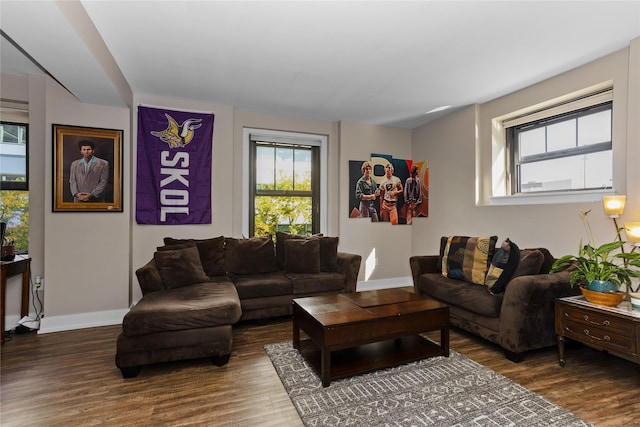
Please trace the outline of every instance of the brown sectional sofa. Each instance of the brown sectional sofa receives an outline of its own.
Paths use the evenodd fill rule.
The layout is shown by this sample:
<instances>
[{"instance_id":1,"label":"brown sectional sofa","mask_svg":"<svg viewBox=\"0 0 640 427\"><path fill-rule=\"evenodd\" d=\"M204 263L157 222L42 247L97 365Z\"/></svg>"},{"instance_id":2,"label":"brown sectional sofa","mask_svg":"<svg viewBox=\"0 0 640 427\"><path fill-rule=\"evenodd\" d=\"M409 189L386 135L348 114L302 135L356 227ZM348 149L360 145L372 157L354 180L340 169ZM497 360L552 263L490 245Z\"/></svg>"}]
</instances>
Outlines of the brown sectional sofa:
<instances>
[{"instance_id":1,"label":"brown sectional sofa","mask_svg":"<svg viewBox=\"0 0 640 427\"><path fill-rule=\"evenodd\" d=\"M135 272L144 297L124 316L122 332L117 339L116 365L125 378L136 377L141 365L178 360L209 357L219 366L226 364L232 350L232 326L241 320L256 320L261 323L272 317L292 315L292 298L340 292L355 292L362 256L337 251L338 237L303 236L277 232L275 245L270 237L240 238L220 237L200 240L164 238L164 247L159 247L152 260Z\"/></svg>"},{"instance_id":2,"label":"brown sectional sofa","mask_svg":"<svg viewBox=\"0 0 640 427\"><path fill-rule=\"evenodd\" d=\"M569 280L570 270L549 274L554 258L546 248L516 250L512 259L512 267L509 276L505 278L503 291L492 293L485 284L473 284L466 280L444 276L442 271L448 237L442 237L440 255L414 256L410 258L415 293L429 296L450 306L450 324L481 337L500 346L509 360L520 363L527 351L552 346L557 343L554 328L554 299L561 297L579 294L579 289L571 287ZM494 247L488 255L489 262L496 259L497 251ZM492 266L488 263L487 270Z\"/></svg>"}]
</instances>

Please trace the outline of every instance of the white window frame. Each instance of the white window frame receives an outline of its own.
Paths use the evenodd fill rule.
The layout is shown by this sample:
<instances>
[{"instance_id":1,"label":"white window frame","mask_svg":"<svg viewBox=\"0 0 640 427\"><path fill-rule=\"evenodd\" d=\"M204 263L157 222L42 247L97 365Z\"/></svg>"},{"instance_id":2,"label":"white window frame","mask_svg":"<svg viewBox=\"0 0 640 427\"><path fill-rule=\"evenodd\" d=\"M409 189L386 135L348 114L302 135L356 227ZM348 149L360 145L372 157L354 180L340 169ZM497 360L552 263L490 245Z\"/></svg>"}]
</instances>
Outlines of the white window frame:
<instances>
[{"instance_id":1,"label":"white window frame","mask_svg":"<svg viewBox=\"0 0 640 427\"><path fill-rule=\"evenodd\" d=\"M328 137L324 135L311 134L294 132L270 130L254 128L243 128L243 174L242 183L242 234L249 237L249 222L250 172L249 168L250 160L250 140L252 136L271 142L278 142L316 146L320 147L320 232L327 234L327 221L328 215L327 206L328 194L327 196L328 182Z\"/></svg>"},{"instance_id":2,"label":"white window frame","mask_svg":"<svg viewBox=\"0 0 640 427\"><path fill-rule=\"evenodd\" d=\"M507 150L506 132L508 127L539 119L545 117L549 117L582 108L589 105L595 105L607 100L612 100L613 94L613 81L608 81L573 93L497 117L492 119L492 195L489 199L490 205L526 205L594 202L602 201L602 195L617 194L615 183L614 181L611 188L594 190L571 190L548 193L523 193L511 194L510 177L509 154ZM612 147L614 159L616 155L616 143ZM612 140L615 132L612 128Z\"/></svg>"}]
</instances>

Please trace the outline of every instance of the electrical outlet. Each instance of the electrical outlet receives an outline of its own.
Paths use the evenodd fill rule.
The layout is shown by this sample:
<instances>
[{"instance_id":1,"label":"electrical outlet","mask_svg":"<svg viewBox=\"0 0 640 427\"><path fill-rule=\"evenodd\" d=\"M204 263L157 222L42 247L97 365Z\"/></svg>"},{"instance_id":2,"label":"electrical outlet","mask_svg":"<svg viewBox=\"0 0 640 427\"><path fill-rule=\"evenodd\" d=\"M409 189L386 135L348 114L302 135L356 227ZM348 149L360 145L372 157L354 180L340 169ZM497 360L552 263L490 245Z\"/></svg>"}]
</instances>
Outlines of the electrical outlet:
<instances>
[{"instance_id":1,"label":"electrical outlet","mask_svg":"<svg viewBox=\"0 0 640 427\"><path fill-rule=\"evenodd\" d=\"M36 276L34 280L34 282L33 286L34 290L37 290L41 288L42 286L42 277L38 276Z\"/></svg>"}]
</instances>

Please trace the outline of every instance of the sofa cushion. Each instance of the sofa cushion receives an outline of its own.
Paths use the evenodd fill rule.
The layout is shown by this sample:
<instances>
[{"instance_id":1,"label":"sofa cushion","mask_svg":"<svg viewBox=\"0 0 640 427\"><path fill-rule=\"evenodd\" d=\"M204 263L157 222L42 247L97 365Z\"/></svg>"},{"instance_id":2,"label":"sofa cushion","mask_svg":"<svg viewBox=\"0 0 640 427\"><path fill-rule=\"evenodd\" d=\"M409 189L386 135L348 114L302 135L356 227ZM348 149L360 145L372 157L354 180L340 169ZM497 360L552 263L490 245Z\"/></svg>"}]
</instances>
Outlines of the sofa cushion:
<instances>
[{"instance_id":1,"label":"sofa cushion","mask_svg":"<svg viewBox=\"0 0 640 427\"><path fill-rule=\"evenodd\" d=\"M163 282L155 263L155 259L151 259L148 263L141 267L137 269L135 273L137 278L143 295L152 292L163 290L164 288Z\"/></svg>"},{"instance_id":2,"label":"sofa cushion","mask_svg":"<svg viewBox=\"0 0 640 427\"><path fill-rule=\"evenodd\" d=\"M309 236L300 235L284 232L277 231L276 234L275 250L276 252L276 265L279 270L284 270L285 256L285 241L292 239L305 239Z\"/></svg>"},{"instance_id":3,"label":"sofa cushion","mask_svg":"<svg viewBox=\"0 0 640 427\"><path fill-rule=\"evenodd\" d=\"M293 292L293 283L281 272L271 272L262 274L233 276L232 278L237 290L239 296L242 300L247 299L269 297L284 295L291 295Z\"/></svg>"},{"instance_id":4,"label":"sofa cushion","mask_svg":"<svg viewBox=\"0 0 640 427\"><path fill-rule=\"evenodd\" d=\"M493 258L485 279L485 284L490 292L495 294L503 292L507 284L511 278L520 260L520 251L517 245L507 238L496 251Z\"/></svg>"},{"instance_id":5,"label":"sofa cushion","mask_svg":"<svg viewBox=\"0 0 640 427\"><path fill-rule=\"evenodd\" d=\"M158 251L175 250L193 247L197 247L195 242L193 241L184 241L179 243L165 244L164 246L160 246L155 249Z\"/></svg>"},{"instance_id":6,"label":"sofa cushion","mask_svg":"<svg viewBox=\"0 0 640 427\"><path fill-rule=\"evenodd\" d=\"M525 275L530 275L541 274L541 269L545 260L545 256L540 250L536 249L525 249L521 251L520 259L519 263L514 272L512 278L514 278Z\"/></svg>"},{"instance_id":7,"label":"sofa cushion","mask_svg":"<svg viewBox=\"0 0 640 427\"><path fill-rule=\"evenodd\" d=\"M145 296L126 314L123 320L123 334L127 336L135 336L161 332L205 328L222 325L230 325L235 323L240 319L241 313L240 302L235 288L228 278L219 278L214 281L151 293Z\"/></svg>"},{"instance_id":8,"label":"sofa cushion","mask_svg":"<svg viewBox=\"0 0 640 427\"><path fill-rule=\"evenodd\" d=\"M284 270L285 254L285 242L290 239L299 240L303 240L311 238L318 238L324 236L320 233L311 235L302 235L285 232L276 231L276 236L275 248L276 254L276 265L279 270Z\"/></svg>"},{"instance_id":9,"label":"sofa cushion","mask_svg":"<svg viewBox=\"0 0 640 427\"><path fill-rule=\"evenodd\" d=\"M177 239L169 237L165 237L164 240L165 245L173 245L194 242L198 250L200 257L202 266L208 277L224 276L226 272L224 264L224 249L225 239L223 235L215 238L205 239Z\"/></svg>"},{"instance_id":10,"label":"sofa cushion","mask_svg":"<svg viewBox=\"0 0 640 427\"><path fill-rule=\"evenodd\" d=\"M225 254L224 261L226 272L235 275L248 275L268 273L276 271L276 265L274 245L271 236L262 236L264 237L240 238L231 238L227 237L225 240Z\"/></svg>"},{"instance_id":11,"label":"sofa cushion","mask_svg":"<svg viewBox=\"0 0 640 427\"><path fill-rule=\"evenodd\" d=\"M205 282L209 280L202 267L199 254L197 249L195 245L179 249L169 249L165 248L154 253L154 260L165 289L171 289L189 285L196 283Z\"/></svg>"},{"instance_id":12,"label":"sofa cushion","mask_svg":"<svg viewBox=\"0 0 640 427\"><path fill-rule=\"evenodd\" d=\"M419 276L419 288L425 293L445 303L462 308L469 311L483 316L492 317L499 317L504 294L493 295L487 292L485 285L475 285L468 282L444 277L439 273L427 273Z\"/></svg>"},{"instance_id":13,"label":"sofa cushion","mask_svg":"<svg viewBox=\"0 0 640 427\"><path fill-rule=\"evenodd\" d=\"M541 252L543 255L543 262L540 268L540 271L536 274L548 274L550 271L555 260L555 259L548 249L540 247L541 248L529 248L529 250L534 251L536 250Z\"/></svg>"},{"instance_id":14,"label":"sofa cushion","mask_svg":"<svg viewBox=\"0 0 640 427\"><path fill-rule=\"evenodd\" d=\"M344 276L338 273L324 272L316 274L293 274L287 273L286 276L293 282L293 294L297 296L301 296L329 292L342 291L345 286L345 281Z\"/></svg>"},{"instance_id":15,"label":"sofa cushion","mask_svg":"<svg viewBox=\"0 0 640 427\"><path fill-rule=\"evenodd\" d=\"M316 274L320 272L320 243L318 238L311 238L309 239L289 239L284 242L285 250L284 273L297 273Z\"/></svg>"},{"instance_id":16,"label":"sofa cushion","mask_svg":"<svg viewBox=\"0 0 640 427\"><path fill-rule=\"evenodd\" d=\"M486 274L494 252L497 236L484 237L450 236L446 245L442 262L442 276L467 281L475 284L484 285Z\"/></svg>"},{"instance_id":17,"label":"sofa cushion","mask_svg":"<svg viewBox=\"0 0 640 427\"><path fill-rule=\"evenodd\" d=\"M338 257L337 255L338 251L339 237L324 237L320 237L320 271L325 272L338 272Z\"/></svg>"},{"instance_id":18,"label":"sofa cushion","mask_svg":"<svg viewBox=\"0 0 640 427\"><path fill-rule=\"evenodd\" d=\"M447 236L442 236L440 240L440 247L438 263L438 271L442 271L442 261L444 257L444 252L448 242L449 237Z\"/></svg>"}]
</instances>

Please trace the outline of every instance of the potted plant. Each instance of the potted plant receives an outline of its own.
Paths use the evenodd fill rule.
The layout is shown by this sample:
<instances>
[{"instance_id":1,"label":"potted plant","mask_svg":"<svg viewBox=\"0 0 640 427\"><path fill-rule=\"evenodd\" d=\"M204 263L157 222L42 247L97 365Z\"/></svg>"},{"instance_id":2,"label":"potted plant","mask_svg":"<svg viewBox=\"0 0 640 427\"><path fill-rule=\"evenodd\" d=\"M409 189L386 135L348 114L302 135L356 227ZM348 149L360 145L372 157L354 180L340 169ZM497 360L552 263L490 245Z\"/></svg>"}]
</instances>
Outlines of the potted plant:
<instances>
[{"instance_id":1,"label":"potted plant","mask_svg":"<svg viewBox=\"0 0 640 427\"><path fill-rule=\"evenodd\" d=\"M601 300L610 301L609 305L618 305L625 295L619 292L619 288L622 284L626 285L627 291L631 289L632 278L640 278L640 253L633 252L629 253L624 252L624 241L616 240L596 247L590 243L583 245L581 240L578 255L566 255L557 259L552 266L552 273L573 266L570 276L570 282L572 286L577 285L581 286L581 291L588 300L596 299L602 304ZM592 238L591 230L586 216L590 211L580 212L588 228L590 236ZM603 295L593 295L593 293L610 293L616 296L607 297Z\"/></svg>"},{"instance_id":2,"label":"potted plant","mask_svg":"<svg viewBox=\"0 0 640 427\"><path fill-rule=\"evenodd\" d=\"M612 253L624 245L623 241L608 242L596 248L589 244L583 245L579 248L578 255L566 255L556 260L553 265L552 271L560 271L574 264L576 268L571 272L570 279L571 285L583 285L595 291L606 292L617 290L623 284L631 286L631 278L640 278L640 272L631 267L640 267L640 253ZM592 282L610 282L614 287L599 283L592 285Z\"/></svg>"}]
</instances>

